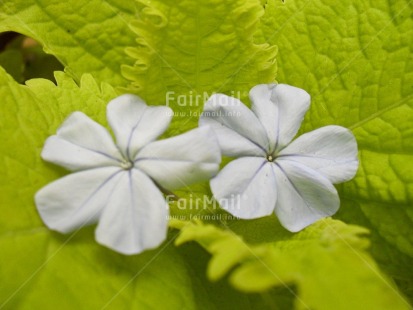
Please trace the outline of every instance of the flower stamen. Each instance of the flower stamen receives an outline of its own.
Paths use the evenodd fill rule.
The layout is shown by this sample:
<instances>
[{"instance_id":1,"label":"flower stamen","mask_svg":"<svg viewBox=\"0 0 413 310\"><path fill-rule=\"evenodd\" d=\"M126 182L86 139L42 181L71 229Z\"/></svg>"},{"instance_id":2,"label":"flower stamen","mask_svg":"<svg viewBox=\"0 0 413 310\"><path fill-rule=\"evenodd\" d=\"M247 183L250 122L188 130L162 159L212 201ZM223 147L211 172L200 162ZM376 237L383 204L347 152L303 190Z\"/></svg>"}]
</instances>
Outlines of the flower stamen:
<instances>
[{"instance_id":1,"label":"flower stamen","mask_svg":"<svg viewBox=\"0 0 413 310\"><path fill-rule=\"evenodd\" d=\"M124 160L120 165L121 168L125 170L129 170L133 168L133 164L132 162L128 160Z\"/></svg>"}]
</instances>

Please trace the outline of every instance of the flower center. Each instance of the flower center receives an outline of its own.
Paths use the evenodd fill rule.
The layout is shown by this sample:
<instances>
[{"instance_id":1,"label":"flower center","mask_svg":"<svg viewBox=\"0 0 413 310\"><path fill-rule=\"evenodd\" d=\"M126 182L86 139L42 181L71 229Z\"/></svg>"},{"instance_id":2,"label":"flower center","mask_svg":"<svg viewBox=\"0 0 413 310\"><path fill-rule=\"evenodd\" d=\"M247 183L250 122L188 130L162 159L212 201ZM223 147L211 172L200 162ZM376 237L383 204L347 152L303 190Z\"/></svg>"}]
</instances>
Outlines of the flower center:
<instances>
[{"instance_id":1,"label":"flower center","mask_svg":"<svg viewBox=\"0 0 413 310\"><path fill-rule=\"evenodd\" d=\"M122 169L127 170L131 170L129 169L133 168L133 163L131 161L127 160L123 160L120 165Z\"/></svg>"},{"instance_id":2,"label":"flower center","mask_svg":"<svg viewBox=\"0 0 413 310\"><path fill-rule=\"evenodd\" d=\"M270 154L271 155L267 155L266 159L270 162L273 162L275 160L275 156L274 156Z\"/></svg>"}]
</instances>

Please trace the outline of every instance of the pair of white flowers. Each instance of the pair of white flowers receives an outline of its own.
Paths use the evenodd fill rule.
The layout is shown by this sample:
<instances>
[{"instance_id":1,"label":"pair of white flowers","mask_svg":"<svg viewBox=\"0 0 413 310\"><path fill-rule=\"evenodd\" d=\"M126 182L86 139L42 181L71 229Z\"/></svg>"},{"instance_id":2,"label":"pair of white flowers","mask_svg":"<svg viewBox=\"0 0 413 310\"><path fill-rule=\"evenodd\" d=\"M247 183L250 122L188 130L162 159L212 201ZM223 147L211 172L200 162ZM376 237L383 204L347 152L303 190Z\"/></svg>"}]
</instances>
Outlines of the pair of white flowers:
<instances>
[{"instance_id":1,"label":"pair of white flowers","mask_svg":"<svg viewBox=\"0 0 413 310\"><path fill-rule=\"evenodd\" d=\"M339 198L333 183L339 183L353 178L358 166L356 141L350 130L337 126L327 126L302 135L292 142L310 105L310 96L303 90L287 85L264 84L255 86L250 92L252 111L237 99L220 94L211 96L199 121L200 127L178 136L163 140L155 141L168 127L173 114L171 109L165 106L147 106L139 97L132 95L123 95L111 101L107 107L107 118L116 140L116 144L107 130L81 112L73 112L53 136L47 139L42 154L43 159L66 168L74 172L46 186L37 192L35 200L40 215L48 227L64 234L89 224L98 223L95 233L97 242L124 254L136 254L159 245L166 239L169 210L161 189L173 190L196 182L212 178L210 184L214 196L228 212L240 218L251 219L270 215L274 210L284 228L294 232L300 230L321 218L334 214L339 208ZM221 155L240 158L233 160L218 173Z\"/></svg>"}]
</instances>

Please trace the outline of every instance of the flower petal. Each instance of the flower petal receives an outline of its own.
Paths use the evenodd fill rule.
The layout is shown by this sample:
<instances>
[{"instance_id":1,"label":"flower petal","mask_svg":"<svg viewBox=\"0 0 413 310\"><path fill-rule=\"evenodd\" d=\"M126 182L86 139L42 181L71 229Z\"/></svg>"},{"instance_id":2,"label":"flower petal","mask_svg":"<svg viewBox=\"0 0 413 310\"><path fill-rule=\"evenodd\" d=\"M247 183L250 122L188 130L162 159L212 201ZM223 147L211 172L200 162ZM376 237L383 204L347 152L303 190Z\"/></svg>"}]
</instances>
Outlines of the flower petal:
<instances>
[{"instance_id":1,"label":"flower petal","mask_svg":"<svg viewBox=\"0 0 413 310\"><path fill-rule=\"evenodd\" d=\"M315 170L329 179L333 183L338 183L346 181L354 177L358 168L357 147L357 143L355 138L351 131L341 126L326 126L302 135L295 140L278 154L282 157L289 160L298 162Z\"/></svg>"},{"instance_id":2,"label":"flower petal","mask_svg":"<svg viewBox=\"0 0 413 310\"><path fill-rule=\"evenodd\" d=\"M120 153L108 131L104 127L97 123L81 112L74 112L67 118L57 132L57 135L49 137L46 141L41 155L44 160L51 162L71 170L79 170L105 166L116 165L122 158Z\"/></svg>"},{"instance_id":3,"label":"flower petal","mask_svg":"<svg viewBox=\"0 0 413 310\"><path fill-rule=\"evenodd\" d=\"M40 215L45 224L51 229L64 233L67 233L77 228L94 223L96 222L107 202L108 197L111 191L116 185L119 179L121 169L113 167L106 167L104 168L92 169L71 174L49 184L38 191L35 196L35 202Z\"/></svg>"},{"instance_id":4,"label":"flower petal","mask_svg":"<svg viewBox=\"0 0 413 310\"><path fill-rule=\"evenodd\" d=\"M261 84L252 88L249 95L252 103L252 110L256 115L266 130L270 145L270 151L273 152L281 149L289 143L296 134L307 111L310 105L310 95L302 89L284 84Z\"/></svg>"},{"instance_id":5,"label":"flower petal","mask_svg":"<svg viewBox=\"0 0 413 310\"><path fill-rule=\"evenodd\" d=\"M210 125L216 133L223 154L227 156L250 156L265 155L268 145L268 139L265 130L252 111L245 106L242 102L235 98L220 94L216 94L211 96L205 104L204 109L199 121L200 126Z\"/></svg>"},{"instance_id":6,"label":"flower petal","mask_svg":"<svg viewBox=\"0 0 413 310\"><path fill-rule=\"evenodd\" d=\"M119 252L125 254L137 254L145 250L156 247L166 239L168 218L169 213L167 204L161 193L154 183L144 174L135 168L122 175L120 181L108 199L107 207L104 209L95 233L96 239L99 243Z\"/></svg>"},{"instance_id":7,"label":"flower petal","mask_svg":"<svg viewBox=\"0 0 413 310\"><path fill-rule=\"evenodd\" d=\"M222 169L218 175L212 179L210 183L213 194L216 200L220 203L221 207L233 215L245 219L252 219L270 215L274 210L277 198L277 191L275 177L271 167L273 164L268 162L266 159L257 157L243 157L232 161Z\"/></svg>"},{"instance_id":8,"label":"flower petal","mask_svg":"<svg viewBox=\"0 0 413 310\"><path fill-rule=\"evenodd\" d=\"M135 95L125 94L114 99L107 105L107 115L108 121L115 135L117 143L123 153L128 159L132 160L143 146L154 140L166 130L172 118L173 114L172 110L168 107L164 106L147 106L141 98Z\"/></svg>"},{"instance_id":9,"label":"flower petal","mask_svg":"<svg viewBox=\"0 0 413 310\"><path fill-rule=\"evenodd\" d=\"M135 167L143 171L164 188L171 189L184 187L192 183L209 179L218 172L221 159L220 149L214 133L209 127L202 127L190 131L181 135L167 139L153 142L149 144L140 151L136 159Z\"/></svg>"},{"instance_id":10,"label":"flower petal","mask_svg":"<svg viewBox=\"0 0 413 310\"><path fill-rule=\"evenodd\" d=\"M315 171L301 164L282 159L275 162L277 163L273 166L276 177L278 196L275 208L275 212L283 226L290 231L297 232L318 220L325 217L333 215L339 209L339 198L336 189L328 179Z\"/></svg>"}]
</instances>

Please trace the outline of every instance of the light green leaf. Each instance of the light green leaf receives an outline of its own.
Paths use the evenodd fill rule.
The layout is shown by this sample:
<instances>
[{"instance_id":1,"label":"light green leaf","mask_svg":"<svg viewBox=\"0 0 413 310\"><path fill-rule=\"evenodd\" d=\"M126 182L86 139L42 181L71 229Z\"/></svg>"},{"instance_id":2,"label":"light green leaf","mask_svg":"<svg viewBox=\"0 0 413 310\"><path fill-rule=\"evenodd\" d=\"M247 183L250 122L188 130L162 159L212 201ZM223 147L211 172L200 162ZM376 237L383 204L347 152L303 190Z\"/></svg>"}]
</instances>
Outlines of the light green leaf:
<instances>
[{"instance_id":1,"label":"light green leaf","mask_svg":"<svg viewBox=\"0 0 413 310\"><path fill-rule=\"evenodd\" d=\"M83 76L80 88L75 84L71 78L61 72L56 74L57 86L46 80L32 80L28 82L29 87L18 85L0 67L0 96L5 99L0 108L2 140L0 152L0 161L3 168L3 176L0 182L1 197L0 238L0 246L2 250L2 262L0 270L0 277L7 280L0 283L0 307L27 309L31 308L48 309L99 309L109 302L112 309L124 308L125 302L135 309L150 305L157 309L166 298L171 309L194 308L194 300L190 290L184 292L180 287L190 287L190 277L184 263L173 247L150 252L142 256L126 257L105 249L94 242L93 232L90 228L75 232L69 236L63 236L52 232L44 227L36 211L33 200L34 193L43 185L62 175L62 171L42 161L39 154L46 137L53 133L67 115L74 110L81 110L95 119L104 119L106 102L115 95L111 87L103 85L101 90L90 76ZM160 285L164 286L162 290L154 289ZM163 270L162 274L155 272L159 269Z\"/></svg>"},{"instance_id":2,"label":"light green leaf","mask_svg":"<svg viewBox=\"0 0 413 310\"><path fill-rule=\"evenodd\" d=\"M261 292L275 286L288 288L290 294L295 296L295 309L410 309L409 305L397 291L393 283L382 274L366 250L370 242L363 237L368 231L364 228L345 224L339 221L330 219L324 219L285 240L262 244L248 244L231 230L224 230L212 225L206 225L199 221L194 223L178 221L173 221L171 225L181 230L180 236L175 240L177 245L192 241L196 241L212 254L208 269L208 277L214 281L230 274L229 281L239 290L247 292ZM363 283L362 287L354 284ZM292 287L297 287L295 292Z\"/></svg>"},{"instance_id":3,"label":"light green leaf","mask_svg":"<svg viewBox=\"0 0 413 310\"><path fill-rule=\"evenodd\" d=\"M358 141L360 152L360 169L354 180L339 187L342 204L338 217L352 223L365 225L372 230L372 251L383 267L400 283L407 293L412 293L413 235L413 139L411 127L413 120L413 39L412 1L403 0L389 1L346 0L337 2L333 0L313 1L300 0L288 1L286 5L270 0L267 5L263 34L265 41L279 45L279 81L304 88L312 95L312 104L301 131L307 131L329 124L339 124L352 129Z\"/></svg>"},{"instance_id":4,"label":"light green leaf","mask_svg":"<svg viewBox=\"0 0 413 310\"><path fill-rule=\"evenodd\" d=\"M158 249L146 252L138 256L126 256L118 254L99 245L94 240L93 227L84 228L66 236L51 231L44 226L37 213L33 198L36 191L46 184L65 174L66 172L41 160L40 153L44 142L71 112L80 110L101 123L105 124L105 109L107 102L115 96L113 88L104 83L100 88L90 75L82 76L80 87L67 75L61 72L56 73L57 86L48 80L40 79L27 81L27 86L19 85L0 67L0 97L4 100L0 108L0 130L2 137L0 148L0 162L3 168L3 176L0 180L0 247L2 251L0 270L0 302L1 309L157 309L223 309L230 304L245 310L266 307L266 302L259 295L244 295L234 290L225 283L210 285L204 275L207 257L204 251L191 247L179 252L172 244L174 234Z\"/></svg>"},{"instance_id":5,"label":"light green leaf","mask_svg":"<svg viewBox=\"0 0 413 310\"><path fill-rule=\"evenodd\" d=\"M137 93L151 104L166 104L174 110L175 116L165 136L172 136L186 131L197 126L200 113L202 112L204 101L215 92L226 93L245 100L251 87L257 84L273 82L277 71L275 56L277 52L276 46L263 43L257 44L254 37L260 26L260 18L264 13L264 7L256 0L238 0L230 2L204 0L200 1L187 1L157 0L153 1L137 0L139 18L131 22L131 27L136 35L136 44L131 45L126 51L134 62L133 66L123 65L123 74L132 81L124 91ZM212 209L211 197L208 182L186 187L174 193L183 201L189 201L188 205L181 207L176 201L171 204L172 213L177 216L211 216L219 211ZM202 205L195 206L196 201L202 201ZM190 208L190 202L194 201L194 209ZM208 197L209 201L203 199Z\"/></svg>"},{"instance_id":6,"label":"light green leaf","mask_svg":"<svg viewBox=\"0 0 413 310\"><path fill-rule=\"evenodd\" d=\"M295 236L281 228L274 217L253 221L223 221L248 242L215 228L201 229L196 237L189 233L187 240L200 239L213 255L207 277L216 280L230 273L230 281L240 291L257 291L277 286L263 296L243 294L228 287L226 279L210 285L205 277L207 254L193 245L185 245L177 250L168 246L136 257L121 256L95 244L92 229L83 229L70 239L45 229L38 216L32 198L37 189L64 174L62 170L41 161L39 154L46 137L53 134L64 118L74 110L80 110L105 125L105 104L116 95L112 87L119 86L142 95L151 104L165 104L168 90L174 92L171 105L178 114L166 136L179 133L195 126L206 95L216 91L238 96L245 101L247 92L254 84L272 82L275 77L275 44L281 47L281 81L303 87L313 95L313 104L302 131L306 131L328 124L339 124L353 128L361 147L362 168L354 181L339 187L343 204L340 218L373 227L372 253L407 291L412 288L411 221L411 164L412 137L409 127L411 119L411 74L411 31L410 7L398 15L406 0L389 1L346 0L342 2L291 0L284 4L277 0L269 0L265 12L260 0L206 1L139 0L135 2L109 1L0 1L0 31L12 30L24 33L39 41L66 66L69 74L57 73L58 86L46 80L32 80L25 86L18 85L0 69L0 130L1 134L0 161L5 169L0 184L0 246L2 253L0 277L7 280L0 283L0 309L6 301L5 309L74 309L100 309L110 302L108 308L119 309L183 309L242 309L291 308L293 301L291 290L315 308L336 308L334 302L345 309L368 305L375 309L402 309L406 305L366 252L366 240L358 235L365 230L329 221L333 228L339 230L345 241L336 238L330 229L318 224ZM176 191L178 197L211 198L207 183ZM251 242L254 254L267 260L271 271L278 271L289 287L281 287L268 269L264 270L244 247ZM173 214L227 215L217 210L181 210L174 202L171 206ZM177 98L181 94L199 100L180 104ZM125 76L132 82L128 85L120 70L122 65ZM340 289L330 293L330 286ZM296 308L304 306L297 300ZM395 228L396 219L401 223Z\"/></svg>"},{"instance_id":7,"label":"light green leaf","mask_svg":"<svg viewBox=\"0 0 413 310\"><path fill-rule=\"evenodd\" d=\"M21 33L33 38L42 44L46 53L52 54L65 66L67 71L78 81L83 73L90 73L99 81L110 82L113 86L122 85L125 81L120 72L120 65L125 64L131 64L124 52L124 48L134 43L134 36L126 24L133 18L136 9L133 1L126 1L112 0L108 1L100 0L85 1L77 0L62 1L54 0L42 1L28 0L5 0L0 2L0 31L13 31Z\"/></svg>"},{"instance_id":8,"label":"light green leaf","mask_svg":"<svg viewBox=\"0 0 413 310\"><path fill-rule=\"evenodd\" d=\"M137 93L149 102L159 104L169 104L177 114L173 125L178 133L196 126L204 101L214 92L226 93L245 99L250 88L259 83L268 83L274 81L276 70L275 59L276 49L274 45L256 44L253 36L258 29L260 17L264 14L263 6L256 0L216 1L205 0L197 1L153 0L155 1L137 0L141 19L132 22L131 26L137 37L137 43L126 51L135 61L134 66L123 66L125 77L132 80L129 90Z\"/></svg>"}]
</instances>

